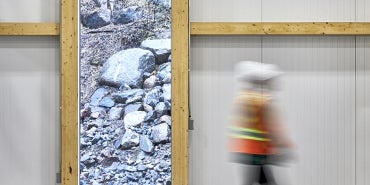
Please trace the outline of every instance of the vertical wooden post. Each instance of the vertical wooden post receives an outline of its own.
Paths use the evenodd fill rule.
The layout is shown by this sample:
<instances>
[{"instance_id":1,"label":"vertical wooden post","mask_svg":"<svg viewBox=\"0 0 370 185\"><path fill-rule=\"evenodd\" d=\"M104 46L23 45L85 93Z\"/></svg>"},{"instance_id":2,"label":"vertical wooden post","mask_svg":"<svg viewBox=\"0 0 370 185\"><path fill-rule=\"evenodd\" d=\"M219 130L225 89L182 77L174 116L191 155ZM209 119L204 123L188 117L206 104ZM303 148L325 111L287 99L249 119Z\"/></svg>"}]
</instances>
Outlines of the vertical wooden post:
<instances>
[{"instance_id":1,"label":"vertical wooden post","mask_svg":"<svg viewBox=\"0 0 370 185\"><path fill-rule=\"evenodd\" d=\"M62 145L62 162L61 166L62 170L62 185L77 185L79 181L78 178L79 171L78 170L78 96L78 0L62 0L61 5L60 41L61 55L61 103Z\"/></svg>"},{"instance_id":2,"label":"vertical wooden post","mask_svg":"<svg viewBox=\"0 0 370 185\"><path fill-rule=\"evenodd\" d=\"M177 185L188 185L188 121L189 117L188 100L189 95L188 84L188 74L189 42L189 7L188 0L172 0L172 123L172 184Z\"/></svg>"}]
</instances>

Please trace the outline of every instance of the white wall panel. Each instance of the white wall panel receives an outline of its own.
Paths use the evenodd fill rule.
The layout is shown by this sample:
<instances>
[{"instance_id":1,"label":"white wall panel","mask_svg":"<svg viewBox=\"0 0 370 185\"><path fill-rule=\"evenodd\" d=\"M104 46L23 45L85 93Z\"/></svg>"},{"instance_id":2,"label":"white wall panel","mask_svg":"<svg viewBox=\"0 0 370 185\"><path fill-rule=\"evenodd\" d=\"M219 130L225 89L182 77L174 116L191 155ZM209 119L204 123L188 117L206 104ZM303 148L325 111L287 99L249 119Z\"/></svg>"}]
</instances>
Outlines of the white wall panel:
<instances>
[{"instance_id":1,"label":"white wall panel","mask_svg":"<svg viewBox=\"0 0 370 185\"><path fill-rule=\"evenodd\" d=\"M354 184L355 180L355 113L356 109L355 104L355 41L354 37L263 37L263 62L278 64L285 73L281 79L282 90L280 96L281 106L286 117L286 123L291 130L291 134L297 145L297 150L299 159L298 163L292 166L291 173L292 184L310 185L317 184L327 185L334 184L341 185Z\"/></svg>"},{"instance_id":2,"label":"white wall panel","mask_svg":"<svg viewBox=\"0 0 370 185\"><path fill-rule=\"evenodd\" d=\"M369 65L370 57L370 37L358 37L356 41L357 46L356 51L356 57L357 61L356 63L357 71L356 80L357 78L356 87L356 109L357 115L356 142L356 165L357 185L365 185L370 184L370 179L369 175L370 171L370 113L370 63Z\"/></svg>"},{"instance_id":3,"label":"white wall panel","mask_svg":"<svg viewBox=\"0 0 370 185\"><path fill-rule=\"evenodd\" d=\"M265 0L255 1L257 0L246 1L238 0L232 1L190 0L190 21L205 22L254 22L258 22L262 21L267 22L326 22L334 22L369 21L370 17L370 2L367 0L309 0Z\"/></svg>"},{"instance_id":4,"label":"white wall panel","mask_svg":"<svg viewBox=\"0 0 370 185\"><path fill-rule=\"evenodd\" d=\"M191 22L213 22L217 21L222 22L240 22L244 21L255 22L261 20L261 0L247 0L249 1L241 0L224 1L204 0L189 0L189 18Z\"/></svg>"},{"instance_id":5,"label":"white wall panel","mask_svg":"<svg viewBox=\"0 0 370 185\"><path fill-rule=\"evenodd\" d=\"M313 21L318 22L344 22L355 21L356 1L354 0L324 0L326 1L318 0L262 0L262 21L269 22L309 22Z\"/></svg>"},{"instance_id":6,"label":"white wall panel","mask_svg":"<svg viewBox=\"0 0 370 185\"><path fill-rule=\"evenodd\" d=\"M369 22L370 20L370 1L368 0L356 0L356 20L360 22Z\"/></svg>"},{"instance_id":7,"label":"white wall panel","mask_svg":"<svg viewBox=\"0 0 370 185\"><path fill-rule=\"evenodd\" d=\"M195 123L195 130L190 132L190 184L238 184L237 166L226 162L227 154L223 148L226 144L224 135L230 110L230 105L234 87L232 75L233 64L241 60L256 60L279 65L285 73L281 78L281 90L278 95L286 122L290 129L291 136L296 143L299 161L288 170L284 168L284 173L289 170L290 184L311 185L319 184L326 185L336 184L341 185L354 184L356 167L355 148L356 134L356 108L355 37L273 37L263 37L261 45L261 37L192 37L190 66L190 101L191 113ZM259 44L263 49L258 48Z\"/></svg>"},{"instance_id":8,"label":"white wall panel","mask_svg":"<svg viewBox=\"0 0 370 185\"><path fill-rule=\"evenodd\" d=\"M55 184L56 180L56 172L60 171L60 134L59 101L60 97L59 68L59 44L58 37L12 37L4 36L0 38L0 106L0 146L1 150L0 155L0 161L1 165L0 172L0 184L22 185L26 184L33 185L46 185Z\"/></svg>"},{"instance_id":9,"label":"white wall panel","mask_svg":"<svg viewBox=\"0 0 370 185\"><path fill-rule=\"evenodd\" d=\"M190 99L191 115L194 120L195 129L189 132L189 163L190 167L189 174L190 178L189 182L193 185L200 184L223 184L236 184L239 171L231 164L227 162L228 157L226 149L226 128L229 122L230 104L233 97L233 90L234 86L233 82L233 65L240 60L260 60L260 49L261 51L260 37L192 37L191 44L190 71Z\"/></svg>"},{"instance_id":10,"label":"white wall panel","mask_svg":"<svg viewBox=\"0 0 370 185\"><path fill-rule=\"evenodd\" d=\"M60 4L60 0L0 0L0 22L59 22Z\"/></svg>"}]
</instances>

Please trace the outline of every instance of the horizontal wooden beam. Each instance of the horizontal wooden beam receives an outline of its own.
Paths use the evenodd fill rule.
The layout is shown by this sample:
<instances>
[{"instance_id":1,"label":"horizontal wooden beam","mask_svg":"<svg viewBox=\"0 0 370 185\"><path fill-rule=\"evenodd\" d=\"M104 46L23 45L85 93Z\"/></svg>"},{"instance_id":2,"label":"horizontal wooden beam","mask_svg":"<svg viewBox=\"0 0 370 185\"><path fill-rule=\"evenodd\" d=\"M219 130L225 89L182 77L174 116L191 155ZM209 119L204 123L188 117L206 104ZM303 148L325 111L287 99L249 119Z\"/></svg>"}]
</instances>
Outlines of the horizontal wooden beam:
<instances>
[{"instance_id":1,"label":"horizontal wooden beam","mask_svg":"<svg viewBox=\"0 0 370 185\"><path fill-rule=\"evenodd\" d=\"M59 27L59 23L0 23L0 35L7 36L5 35L12 36L20 35L31 36L55 36L60 34Z\"/></svg>"},{"instance_id":2,"label":"horizontal wooden beam","mask_svg":"<svg viewBox=\"0 0 370 185\"><path fill-rule=\"evenodd\" d=\"M192 22L190 29L191 35L370 35L370 22L262 22L196 22Z\"/></svg>"}]
</instances>

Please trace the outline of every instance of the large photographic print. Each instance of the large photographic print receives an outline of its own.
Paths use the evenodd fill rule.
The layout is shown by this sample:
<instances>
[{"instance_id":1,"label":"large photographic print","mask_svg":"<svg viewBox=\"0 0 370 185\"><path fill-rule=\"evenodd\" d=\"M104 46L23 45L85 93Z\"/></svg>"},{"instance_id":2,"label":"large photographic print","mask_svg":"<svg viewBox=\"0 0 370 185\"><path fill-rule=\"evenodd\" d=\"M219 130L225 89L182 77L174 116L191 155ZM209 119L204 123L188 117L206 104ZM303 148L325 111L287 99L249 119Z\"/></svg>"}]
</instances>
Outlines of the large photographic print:
<instances>
[{"instance_id":1,"label":"large photographic print","mask_svg":"<svg viewBox=\"0 0 370 185\"><path fill-rule=\"evenodd\" d=\"M86 185L105 184L110 185L133 184L171 184L171 0L80 0L80 185Z\"/></svg>"}]
</instances>

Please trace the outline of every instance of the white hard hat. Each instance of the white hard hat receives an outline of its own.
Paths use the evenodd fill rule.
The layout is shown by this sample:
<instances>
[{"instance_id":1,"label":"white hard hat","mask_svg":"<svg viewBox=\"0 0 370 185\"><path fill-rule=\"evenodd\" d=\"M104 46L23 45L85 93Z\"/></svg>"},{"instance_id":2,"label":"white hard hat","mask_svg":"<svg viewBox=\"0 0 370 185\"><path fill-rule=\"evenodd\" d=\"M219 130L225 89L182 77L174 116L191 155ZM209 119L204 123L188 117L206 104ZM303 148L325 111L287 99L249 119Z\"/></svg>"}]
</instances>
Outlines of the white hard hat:
<instances>
[{"instance_id":1,"label":"white hard hat","mask_svg":"<svg viewBox=\"0 0 370 185\"><path fill-rule=\"evenodd\" d=\"M254 81L264 81L280 76L282 73L276 65L272 64L268 64L259 62L251 61L241 61L235 65L235 71L237 79L241 80Z\"/></svg>"}]
</instances>

